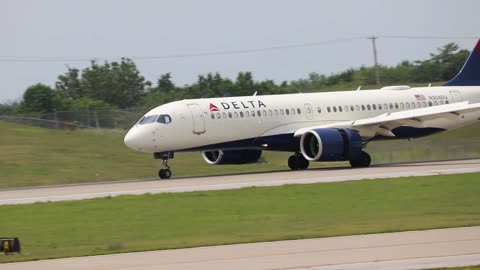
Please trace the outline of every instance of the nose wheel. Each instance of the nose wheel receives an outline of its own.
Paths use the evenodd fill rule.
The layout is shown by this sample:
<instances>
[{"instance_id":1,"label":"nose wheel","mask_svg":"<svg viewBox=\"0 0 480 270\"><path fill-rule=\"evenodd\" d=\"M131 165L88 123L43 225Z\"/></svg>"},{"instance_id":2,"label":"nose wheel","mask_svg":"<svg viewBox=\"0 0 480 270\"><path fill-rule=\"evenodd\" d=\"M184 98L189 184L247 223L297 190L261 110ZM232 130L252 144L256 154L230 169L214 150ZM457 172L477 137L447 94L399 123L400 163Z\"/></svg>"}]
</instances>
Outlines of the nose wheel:
<instances>
[{"instance_id":1,"label":"nose wheel","mask_svg":"<svg viewBox=\"0 0 480 270\"><path fill-rule=\"evenodd\" d=\"M169 152L165 153L155 153L154 156L155 159L161 159L162 161L162 169L159 170L158 175L160 179L169 179L172 175L172 173L168 164L168 160L169 158L173 158L173 152Z\"/></svg>"},{"instance_id":2,"label":"nose wheel","mask_svg":"<svg viewBox=\"0 0 480 270\"><path fill-rule=\"evenodd\" d=\"M172 174L170 169L168 168L164 169L160 169L158 174L161 179L168 179L170 178Z\"/></svg>"}]
</instances>

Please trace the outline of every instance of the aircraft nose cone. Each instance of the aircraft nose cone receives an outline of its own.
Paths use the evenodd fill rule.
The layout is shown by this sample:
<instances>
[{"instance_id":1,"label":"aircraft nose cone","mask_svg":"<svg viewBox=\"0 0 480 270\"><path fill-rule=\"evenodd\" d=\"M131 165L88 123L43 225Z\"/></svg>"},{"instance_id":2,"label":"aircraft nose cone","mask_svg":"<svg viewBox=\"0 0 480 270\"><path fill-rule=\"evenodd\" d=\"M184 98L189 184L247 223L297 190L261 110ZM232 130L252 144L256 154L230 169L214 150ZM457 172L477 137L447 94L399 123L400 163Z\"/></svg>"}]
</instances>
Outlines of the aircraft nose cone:
<instances>
[{"instance_id":1,"label":"aircraft nose cone","mask_svg":"<svg viewBox=\"0 0 480 270\"><path fill-rule=\"evenodd\" d=\"M131 129L125 136L124 138L124 142L126 146L130 148L135 150L139 150L141 149L140 144L141 141L139 140L137 132L135 130Z\"/></svg>"}]
</instances>

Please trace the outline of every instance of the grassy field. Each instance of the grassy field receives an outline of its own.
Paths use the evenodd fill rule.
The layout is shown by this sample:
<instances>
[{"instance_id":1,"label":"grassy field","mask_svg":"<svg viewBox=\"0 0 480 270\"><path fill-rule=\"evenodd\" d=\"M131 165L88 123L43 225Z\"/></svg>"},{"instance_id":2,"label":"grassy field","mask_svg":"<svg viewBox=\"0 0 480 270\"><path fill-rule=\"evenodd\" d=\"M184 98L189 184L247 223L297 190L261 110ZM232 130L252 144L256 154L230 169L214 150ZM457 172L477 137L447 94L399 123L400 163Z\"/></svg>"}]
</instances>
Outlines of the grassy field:
<instances>
[{"instance_id":1,"label":"grassy field","mask_svg":"<svg viewBox=\"0 0 480 270\"><path fill-rule=\"evenodd\" d=\"M149 154L140 153L127 148L122 141L125 131L117 130L79 130L75 131L53 130L0 122L0 189L4 188L87 182L109 181L145 178L155 178L161 163ZM480 124L450 132L410 141L386 142L374 142L368 145L367 149L372 155L374 163L383 163L409 161L480 157ZM290 153L264 152L259 163L255 164L243 165L211 166L202 160L200 153L177 153L175 158L169 162L173 169L174 177L207 175L263 171L288 170L287 159ZM311 163L312 168L318 167L343 165L347 163Z\"/></svg>"},{"instance_id":2,"label":"grassy field","mask_svg":"<svg viewBox=\"0 0 480 270\"><path fill-rule=\"evenodd\" d=\"M20 237L24 250L21 255L0 257L0 262L137 251L277 240L286 239L295 239L384 232L480 225L480 173L471 174L358 181L275 187L249 188L237 190L163 194L138 196L125 196L79 201L40 203L24 205L0 206L2 217L0 228L2 235Z\"/></svg>"},{"instance_id":3,"label":"grassy field","mask_svg":"<svg viewBox=\"0 0 480 270\"><path fill-rule=\"evenodd\" d=\"M123 142L125 131L113 130L82 130L72 131L54 130L0 122L0 188L89 182L106 181L157 177L157 172L160 167L161 162L153 159L152 155L134 151L126 147ZM261 171L282 170L288 169L286 163L289 153L265 153L260 163L240 166L211 166L202 160L200 153L177 153L175 159L170 161L175 177Z\"/></svg>"}]
</instances>

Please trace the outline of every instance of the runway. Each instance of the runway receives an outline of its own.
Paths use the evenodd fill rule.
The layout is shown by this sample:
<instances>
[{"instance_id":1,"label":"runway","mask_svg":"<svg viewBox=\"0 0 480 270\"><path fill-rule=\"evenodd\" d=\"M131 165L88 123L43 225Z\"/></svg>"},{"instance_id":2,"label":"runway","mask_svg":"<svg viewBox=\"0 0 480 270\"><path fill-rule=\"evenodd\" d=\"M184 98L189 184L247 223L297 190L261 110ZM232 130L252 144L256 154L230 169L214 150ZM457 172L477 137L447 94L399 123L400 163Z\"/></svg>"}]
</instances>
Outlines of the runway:
<instances>
[{"instance_id":1,"label":"runway","mask_svg":"<svg viewBox=\"0 0 480 270\"><path fill-rule=\"evenodd\" d=\"M78 270L92 269L113 270L160 270L195 269L222 270L226 269L237 270L332 270L336 269L353 270L388 270L423 269L435 267L480 265L480 227L467 227L460 228L380 234L350 236L312 239L245 244L205 247L186 249L144 252L38 261L6 264L0 266L5 270L23 270L38 269L61 270L67 269Z\"/></svg>"},{"instance_id":2,"label":"runway","mask_svg":"<svg viewBox=\"0 0 480 270\"><path fill-rule=\"evenodd\" d=\"M276 186L288 184L302 184L328 182L413 176L418 176L480 172L480 159L472 159L470 160L442 161L436 162L408 163L372 166L367 168L327 168L298 171L288 171L261 173L255 173L202 177L181 178L166 180L138 180L57 186L30 188L6 189L0 191L0 205L15 204L24 204L37 202L75 200L122 195L137 195L149 193L153 194L158 193L234 189L256 186Z\"/></svg>"}]
</instances>

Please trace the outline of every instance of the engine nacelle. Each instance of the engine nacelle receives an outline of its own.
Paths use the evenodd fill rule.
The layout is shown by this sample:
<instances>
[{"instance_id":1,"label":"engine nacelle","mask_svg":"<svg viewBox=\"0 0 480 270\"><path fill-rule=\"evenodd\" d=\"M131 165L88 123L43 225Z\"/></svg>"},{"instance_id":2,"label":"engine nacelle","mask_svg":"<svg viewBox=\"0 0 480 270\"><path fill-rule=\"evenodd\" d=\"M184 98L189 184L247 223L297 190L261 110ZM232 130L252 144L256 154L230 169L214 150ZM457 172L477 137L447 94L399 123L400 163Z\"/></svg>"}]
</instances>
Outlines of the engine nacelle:
<instances>
[{"instance_id":1,"label":"engine nacelle","mask_svg":"<svg viewBox=\"0 0 480 270\"><path fill-rule=\"evenodd\" d=\"M213 151L206 151L202 152L202 156L205 161L209 164L214 165L230 165L234 164L237 165L255 163L260 159L262 151L260 150L217 150Z\"/></svg>"},{"instance_id":2,"label":"engine nacelle","mask_svg":"<svg viewBox=\"0 0 480 270\"><path fill-rule=\"evenodd\" d=\"M362 148L362 142L360 136L357 131L350 129L319 128L307 131L302 136L300 140L300 147L302 155L309 161L337 161L354 160L360 155Z\"/></svg>"}]
</instances>

